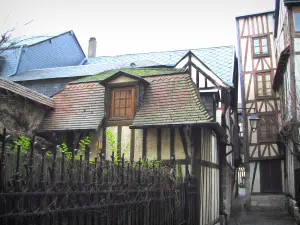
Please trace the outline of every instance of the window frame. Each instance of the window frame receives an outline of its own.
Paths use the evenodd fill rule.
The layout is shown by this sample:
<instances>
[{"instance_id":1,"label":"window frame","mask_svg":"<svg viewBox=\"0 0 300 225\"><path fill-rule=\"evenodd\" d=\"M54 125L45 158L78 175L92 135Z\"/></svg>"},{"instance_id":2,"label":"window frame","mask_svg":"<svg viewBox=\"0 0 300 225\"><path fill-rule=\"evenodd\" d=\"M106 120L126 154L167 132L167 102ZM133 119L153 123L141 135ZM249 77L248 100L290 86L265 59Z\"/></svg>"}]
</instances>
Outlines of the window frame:
<instances>
[{"instance_id":1,"label":"window frame","mask_svg":"<svg viewBox=\"0 0 300 225\"><path fill-rule=\"evenodd\" d=\"M252 37L252 44L253 54L253 58L265 57L269 57L270 55L270 40L268 35L259 35L261 36L256 36ZM259 41L259 46L261 51L262 49L262 42L261 40L265 38L267 42L267 51L268 51L267 53L263 53L255 54L255 50L254 41L258 39Z\"/></svg>"},{"instance_id":2,"label":"window frame","mask_svg":"<svg viewBox=\"0 0 300 225\"><path fill-rule=\"evenodd\" d=\"M135 94L135 87L133 86L126 86L122 87L112 87L111 90L110 108L110 110L109 120L130 120L134 118L135 114L135 107L136 109L135 102L136 97ZM122 90L131 90L131 109L132 115L130 116L114 116L115 104L115 91L119 91ZM125 107L126 109L126 106Z\"/></svg>"},{"instance_id":3,"label":"window frame","mask_svg":"<svg viewBox=\"0 0 300 225\"><path fill-rule=\"evenodd\" d=\"M300 34L300 29L298 32L296 29L296 20L295 13L299 13L300 15L300 7L295 7L297 8L293 8L293 21L294 25L293 23L294 28L294 32L298 34L299 32ZM300 24L300 21L299 22Z\"/></svg>"},{"instance_id":4,"label":"window frame","mask_svg":"<svg viewBox=\"0 0 300 225\"><path fill-rule=\"evenodd\" d=\"M268 70L264 71L261 71L256 73L255 76L255 95L256 99L260 99L261 98L265 99L266 98L270 98L274 95L272 87L273 77L272 71ZM266 94L266 83L265 74L271 75L270 76L271 94L269 95ZM259 88L258 87L258 76L262 75L262 82L263 86L262 91L263 89L263 95L259 95L258 92Z\"/></svg>"},{"instance_id":5,"label":"window frame","mask_svg":"<svg viewBox=\"0 0 300 225\"><path fill-rule=\"evenodd\" d=\"M266 113L264 114L260 114L258 115L260 119L258 123L257 135L258 137L258 142L261 143L276 142L277 138L277 130L276 125L279 123L272 123L272 119L273 121L274 119L278 121L278 115L275 113ZM269 131L274 127L271 125L275 124L275 129L273 130L275 131L262 133L262 121L265 120L267 121L265 127L266 125L266 131ZM268 137L264 134L272 134L272 136Z\"/></svg>"}]
</instances>

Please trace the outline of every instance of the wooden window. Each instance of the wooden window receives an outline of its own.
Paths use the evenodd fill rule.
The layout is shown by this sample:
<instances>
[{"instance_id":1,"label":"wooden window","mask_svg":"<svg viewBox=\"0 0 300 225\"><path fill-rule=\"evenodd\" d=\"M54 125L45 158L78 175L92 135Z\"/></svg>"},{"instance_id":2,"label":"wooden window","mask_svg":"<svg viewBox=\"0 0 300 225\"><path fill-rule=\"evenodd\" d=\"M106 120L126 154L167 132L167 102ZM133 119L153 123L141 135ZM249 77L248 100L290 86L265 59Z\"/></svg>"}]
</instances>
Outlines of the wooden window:
<instances>
[{"instance_id":1,"label":"wooden window","mask_svg":"<svg viewBox=\"0 0 300 225\"><path fill-rule=\"evenodd\" d=\"M112 89L112 97L111 118L114 119L132 119L134 116L134 88L114 88L116 89Z\"/></svg>"},{"instance_id":2,"label":"wooden window","mask_svg":"<svg viewBox=\"0 0 300 225\"><path fill-rule=\"evenodd\" d=\"M296 32L300 32L300 11L298 8L297 11L294 12L294 20L295 30Z\"/></svg>"},{"instance_id":3,"label":"wooden window","mask_svg":"<svg viewBox=\"0 0 300 225\"><path fill-rule=\"evenodd\" d=\"M269 160L267 161L261 161L260 164L260 170L261 188L261 192L264 193L281 193L282 191L282 183L281 160Z\"/></svg>"},{"instance_id":4,"label":"wooden window","mask_svg":"<svg viewBox=\"0 0 300 225\"><path fill-rule=\"evenodd\" d=\"M264 37L257 37L253 38L253 46L254 56L265 56L269 54L268 41L268 37L266 36L262 36Z\"/></svg>"},{"instance_id":5,"label":"wooden window","mask_svg":"<svg viewBox=\"0 0 300 225\"><path fill-rule=\"evenodd\" d=\"M268 72L264 72L266 73L262 73L256 74L256 95L257 97L261 97L272 96L271 79L271 74Z\"/></svg>"},{"instance_id":6,"label":"wooden window","mask_svg":"<svg viewBox=\"0 0 300 225\"><path fill-rule=\"evenodd\" d=\"M275 141L277 136L277 130L278 122L277 115L275 114L269 114L267 115L259 115L259 116L258 137L260 142L269 141Z\"/></svg>"}]
</instances>

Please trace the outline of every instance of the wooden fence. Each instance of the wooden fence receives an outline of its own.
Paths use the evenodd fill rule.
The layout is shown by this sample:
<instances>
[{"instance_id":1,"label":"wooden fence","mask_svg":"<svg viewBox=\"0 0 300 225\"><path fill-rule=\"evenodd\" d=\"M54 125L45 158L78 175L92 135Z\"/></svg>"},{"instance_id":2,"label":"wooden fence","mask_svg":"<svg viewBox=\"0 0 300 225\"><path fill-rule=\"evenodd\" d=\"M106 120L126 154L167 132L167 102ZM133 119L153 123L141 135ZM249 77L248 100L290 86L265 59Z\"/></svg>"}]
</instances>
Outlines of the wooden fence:
<instances>
[{"instance_id":1,"label":"wooden fence","mask_svg":"<svg viewBox=\"0 0 300 225\"><path fill-rule=\"evenodd\" d=\"M56 150L52 156L46 156L46 148L38 153L34 146L34 140L31 141L30 150L26 153L22 153L19 145L16 151L9 150L5 130L0 137L1 150L0 157L0 224L5 225L17 224L28 225L73 225L77 224L90 225L155 225L159 224L166 225L195 225L199 224L198 212L196 212L196 187L192 181L187 178L182 178L176 172L175 158L173 158L170 165L161 165L160 163L141 160L137 162L125 162L124 156L117 159L113 153L110 160L105 160L101 155L91 160L89 156L89 147L86 148L85 157L81 156L76 160L74 150L70 159L62 152L61 158Z\"/></svg>"}]
</instances>

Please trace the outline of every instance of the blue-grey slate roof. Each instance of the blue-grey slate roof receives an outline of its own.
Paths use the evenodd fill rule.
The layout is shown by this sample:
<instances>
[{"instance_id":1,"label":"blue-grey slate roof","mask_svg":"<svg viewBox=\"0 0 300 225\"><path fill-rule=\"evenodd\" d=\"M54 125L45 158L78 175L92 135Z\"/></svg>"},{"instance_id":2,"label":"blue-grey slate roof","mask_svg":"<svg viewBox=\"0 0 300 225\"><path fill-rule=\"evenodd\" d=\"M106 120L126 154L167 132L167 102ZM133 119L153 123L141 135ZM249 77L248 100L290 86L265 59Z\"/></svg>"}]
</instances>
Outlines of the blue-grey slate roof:
<instances>
[{"instance_id":1,"label":"blue-grey slate roof","mask_svg":"<svg viewBox=\"0 0 300 225\"><path fill-rule=\"evenodd\" d=\"M21 73L28 70L48 68L55 67L72 66L79 65L83 64L86 59L85 55L72 30L67 32L61 33L53 35L47 35L29 38L29 37L24 38L21 40L17 40L16 43L5 50L3 50L4 45L0 51L0 56L3 56L5 58L4 67L0 73L0 77L9 77L13 75Z\"/></svg>"},{"instance_id":2,"label":"blue-grey slate roof","mask_svg":"<svg viewBox=\"0 0 300 225\"><path fill-rule=\"evenodd\" d=\"M146 66L155 66L159 65L170 66L174 66L190 51L195 55L205 64L221 79L227 84L232 86L233 71L234 65L235 51L234 46L230 45L231 46L225 46L205 48L170 51L130 54L113 56L102 56L94 58L88 58L86 64L94 64L103 65L104 68L107 65L116 65L120 68L124 68L129 67L133 62L137 66L146 62Z\"/></svg>"},{"instance_id":3,"label":"blue-grey slate roof","mask_svg":"<svg viewBox=\"0 0 300 225\"><path fill-rule=\"evenodd\" d=\"M18 82L22 81L37 80L48 79L61 78L74 77L74 78L78 77L94 75L98 74L105 71L110 70L118 69L120 68L115 66L117 65L109 64L99 64L93 64L89 65L72 66L64 67L59 67L42 69L30 70L10 77L7 79Z\"/></svg>"},{"instance_id":4,"label":"blue-grey slate roof","mask_svg":"<svg viewBox=\"0 0 300 225\"><path fill-rule=\"evenodd\" d=\"M124 68L139 67L175 66L186 54L190 51L200 59L205 64L221 79L228 85L232 86L232 82L234 63L235 51L233 46L223 46L219 47L203 48L198 49L171 51L161 52L143 53L123 55L113 56L104 56L93 58L89 58L86 65L61 67L31 70L12 76L8 79L15 81L23 81L72 77L79 77L99 74L106 71Z\"/></svg>"}]
</instances>

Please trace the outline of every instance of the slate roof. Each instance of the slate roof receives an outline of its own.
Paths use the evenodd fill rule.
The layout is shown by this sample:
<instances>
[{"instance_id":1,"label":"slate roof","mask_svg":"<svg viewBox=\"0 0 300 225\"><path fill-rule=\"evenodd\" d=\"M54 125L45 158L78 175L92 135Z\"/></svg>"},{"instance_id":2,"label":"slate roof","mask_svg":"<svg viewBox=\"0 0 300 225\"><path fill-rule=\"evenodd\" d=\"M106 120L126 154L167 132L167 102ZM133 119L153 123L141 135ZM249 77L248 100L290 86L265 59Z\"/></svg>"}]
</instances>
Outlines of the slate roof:
<instances>
[{"instance_id":1,"label":"slate roof","mask_svg":"<svg viewBox=\"0 0 300 225\"><path fill-rule=\"evenodd\" d=\"M0 48L0 56L5 57L4 67L0 73L0 77L9 77L29 70L38 69L66 66L72 66L79 65L83 64L86 59L85 55L73 31L69 31L53 35L47 35L31 37L30 38L24 37L16 44L4 50Z\"/></svg>"},{"instance_id":2,"label":"slate roof","mask_svg":"<svg viewBox=\"0 0 300 225\"><path fill-rule=\"evenodd\" d=\"M196 89L195 85L189 75L180 73L182 74L164 75L155 75L142 78L151 84L145 90L143 102L133 121L132 127L147 126L185 125L184 124L206 123L211 121L212 119L202 103L199 94ZM104 97L105 88L98 82L90 82L88 83L76 83L70 84L61 92L54 96L55 110L48 115L43 121L41 125L40 131L77 130L96 130L101 123L104 116Z\"/></svg>"},{"instance_id":3,"label":"slate roof","mask_svg":"<svg viewBox=\"0 0 300 225\"><path fill-rule=\"evenodd\" d=\"M101 123L104 116L104 94L105 90L103 86L98 83L85 83L81 84L71 84L66 86L65 90L61 92L54 96L55 110L49 113L42 122L40 126L40 131L48 131L71 130L96 130Z\"/></svg>"},{"instance_id":4,"label":"slate roof","mask_svg":"<svg viewBox=\"0 0 300 225\"><path fill-rule=\"evenodd\" d=\"M15 83L3 78L0 78L0 91L1 89L3 90L12 92L23 97L31 100L35 102L49 107L54 108L54 104L53 100L41 94L27 88L21 85Z\"/></svg>"},{"instance_id":5,"label":"slate roof","mask_svg":"<svg viewBox=\"0 0 300 225\"><path fill-rule=\"evenodd\" d=\"M194 83L188 74L182 74L178 75L165 76L153 77L149 77L143 78L151 83L147 89L146 89L142 105L136 114L131 127L135 128L139 127L154 126L181 125L188 124L205 123L212 121L212 118L201 101L199 94L197 91Z\"/></svg>"},{"instance_id":6,"label":"slate roof","mask_svg":"<svg viewBox=\"0 0 300 225\"><path fill-rule=\"evenodd\" d=\"M131 54L112 56L102 56L94 58L88 58L86 64L96 64L103 65L104 68L106 64L113 65L118 65L119 68L124 68L129 67L133 62L137 67L143 63L148 66L156 66L160 65L169 66L174 66L190 51L194 54L205 64L219 77L227 84L232 86L232 80L233 76L234 64L235 51L234 46L219 46L221 47L216 47L193 49L181 50L144 53Z\"/></svg>"}]
</instances>

